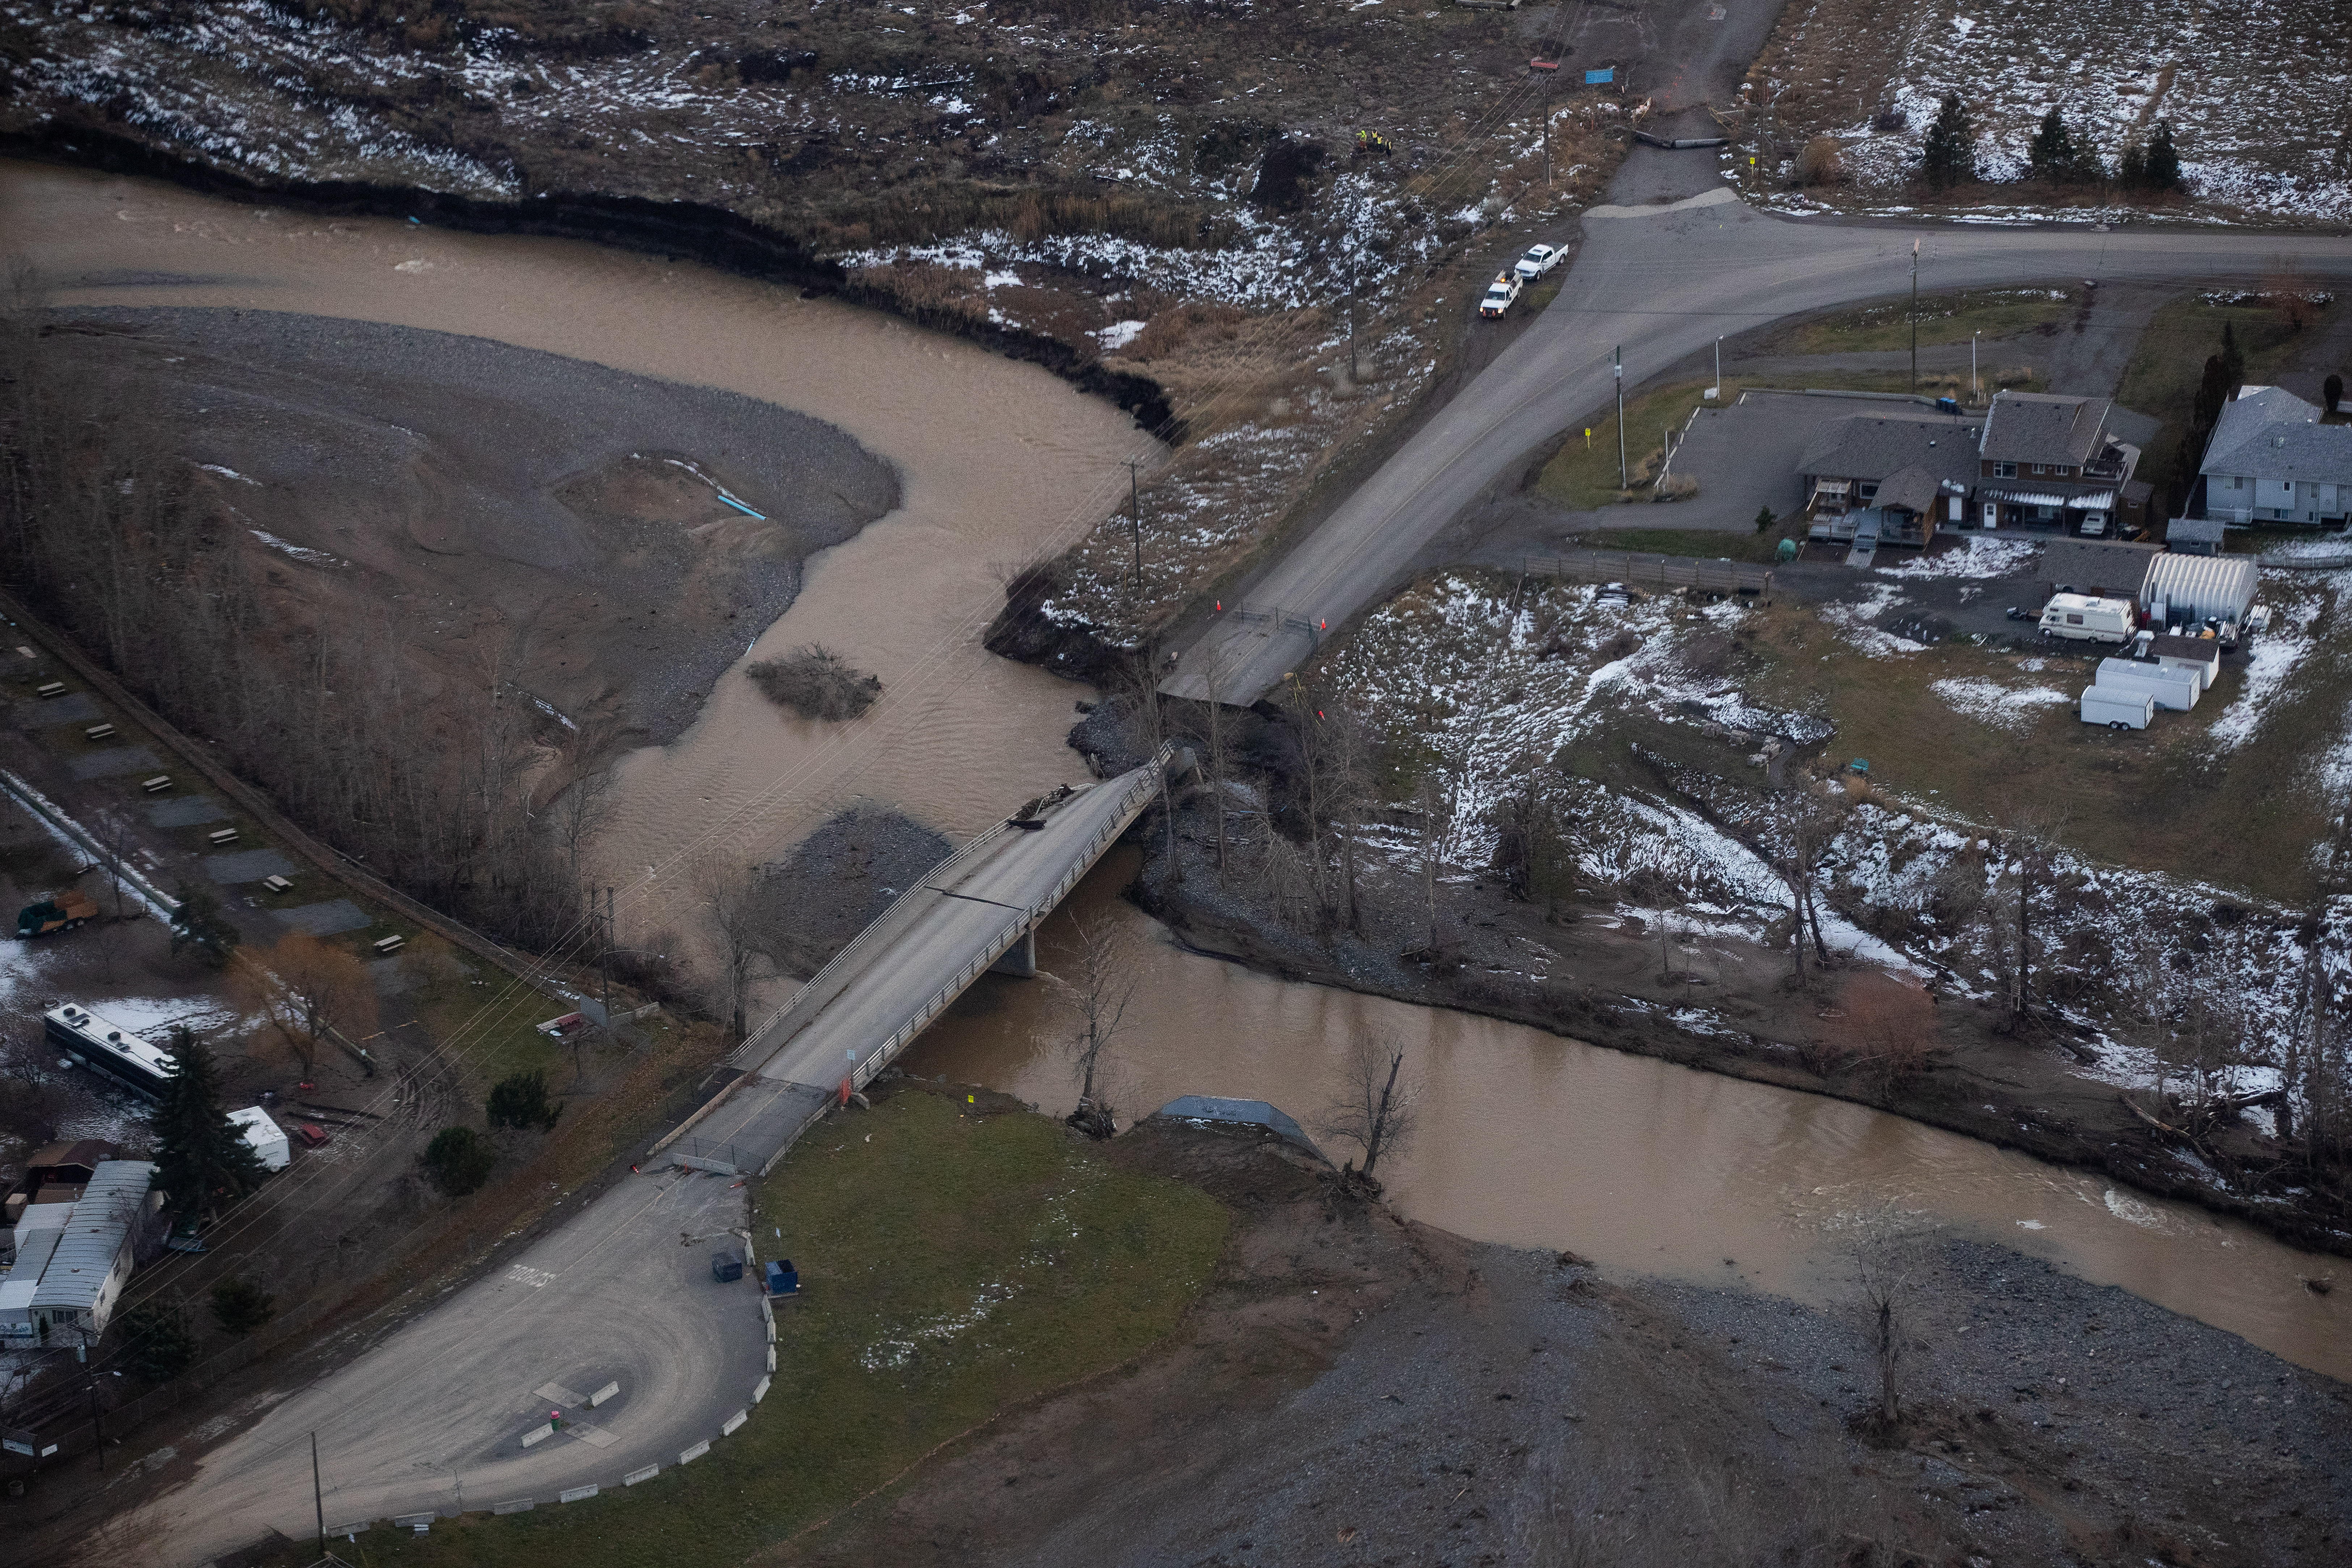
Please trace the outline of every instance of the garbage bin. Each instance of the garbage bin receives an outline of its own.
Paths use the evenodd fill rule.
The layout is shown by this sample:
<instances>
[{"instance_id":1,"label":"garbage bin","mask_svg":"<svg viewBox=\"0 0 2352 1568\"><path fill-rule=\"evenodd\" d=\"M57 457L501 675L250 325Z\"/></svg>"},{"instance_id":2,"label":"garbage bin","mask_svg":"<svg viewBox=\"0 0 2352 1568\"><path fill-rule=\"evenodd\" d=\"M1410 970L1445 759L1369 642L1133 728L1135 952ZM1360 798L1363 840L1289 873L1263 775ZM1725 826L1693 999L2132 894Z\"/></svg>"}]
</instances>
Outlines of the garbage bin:
<instances>
[{"instance_id":1,"label":"garbage bin","mask_svg":"<svg viewBox=\"0 0 2352 1568\"><path fill-rule=\"evenodd\" d=\"M739 1281L743 1276L743 1261L739 1253L730 1250L715 1253L711 1258L712 1278L720 1282Z\"/></svg>"},{"instance_id":2,"label":"garbage bin","mask_svg":"<svg viewBox=\"0 0 2352 1568\"><path fill-rule=\"evenodd\" d=\"M765 1266L767 1292L771 1297L795 1294L799 1291L798 1275L790 1259L769 1261Z\"/></svg>"}]
</instances>

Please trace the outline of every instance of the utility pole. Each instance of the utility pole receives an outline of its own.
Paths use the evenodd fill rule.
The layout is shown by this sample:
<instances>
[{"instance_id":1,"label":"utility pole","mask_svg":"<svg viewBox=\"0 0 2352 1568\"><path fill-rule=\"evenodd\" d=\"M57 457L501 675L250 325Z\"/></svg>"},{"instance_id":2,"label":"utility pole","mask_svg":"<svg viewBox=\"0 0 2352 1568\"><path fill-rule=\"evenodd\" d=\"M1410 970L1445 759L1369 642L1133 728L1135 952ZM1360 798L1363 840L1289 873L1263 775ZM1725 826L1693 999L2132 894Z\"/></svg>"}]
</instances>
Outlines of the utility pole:
<instances>
[{"instance_id":1,"label":"utility pole","mask_svg":"<svg viewBox=\"0 0 2352 1568\"><path fill-rule=\"evenodd\" d=\"M609 1028L611 1021L609 975L609 957L613 947L614 921L613 904L614 889L609 886L604 891L599 961L602 997L605 1014L605 1025ZM592 914L593 910L593 891L592 888Z\"/></svg>"},{"instance_id":2,"label":"utility pole","mask_svg":"<svg viewBox=\"0 0 2352 1568\"><path fill-rule=\"evenodd\" d=\"M1557 70L1544 74L1545 89L1543 104L1543 140L1546 163L1546 178L1548 190L1553 185L1553 169L1552 152L1549 130L1551 121L1550 104L1550 89Z\"/></svg>"},{"instance_id":3,"label":"utility pole","mask_svg":"<svg viewBox=\"0 0 2352 1568\"><path fill-rule=\"evenodd\" d=\"M1720 345L1723 339L1718 335L1715 341L1715 395L1717 399L1720 401L1721 379Z\"/></svg>"},{"instance_id":4,"label":"utility pole","mask_svg":"<svg viewBox=\"0 0 2352 1568\"><path fill-rule=\"evenodd\" d=\"M1358 258L1352 248L1349 254L1348 275L1348 291L1346 302L1349 355L1349 377L1352 384L1360 375L1356 329L1356 299L1358 289Z\"/></svg>"},{"instance_id":5,"label":"utility pole","mask_svg":"<svg viewBox=\"0 0 2352 1568\"><path fill-rule=\"evenodd\" d=\"M1911 281L1911 391L1916 395L1917 389L1917 300L1918 266L1920 241L1915 238L1912 255Z\"/></svg>"},{"instance_id":6,"label":"utility pole","mask_svg":"<svg viewBox=\"0 0 2352 1568\"><path fill-rule=\"evenodd\" d=\"M314 1503L320 1552L322 1560L327 1553L323 1512L322 1491L320 1481L320 1471L316 1434L314 1429L310 1434L310 1442L314 1486Z\"/></svg>"},{"instance_id":7,"label":"utility pole","mask_svg":"<svg viewBox=\"0 0 2352 1568\"><path fill-rule=\"evenodd\" d=\"M1623 404L1622 353L1622 344L1615 349L1612 367L1615 389L1620 452L1620 492L1629 489Z\"/></svg>"},{"instance_id":8,"label":"utility pole","mask_svg":"<svg viewBox=\"0 0 2352 1568\"><path fill-rule=\"evenodd\" d=\"M1127 464L1130 470L1131 518L1134 555L1133 559L1136 593L1139 595L1142 587L1142 577L1140 557L1139 485L1137 476L1139 459L1128 459Z\"/></svg>"}]
</instances>

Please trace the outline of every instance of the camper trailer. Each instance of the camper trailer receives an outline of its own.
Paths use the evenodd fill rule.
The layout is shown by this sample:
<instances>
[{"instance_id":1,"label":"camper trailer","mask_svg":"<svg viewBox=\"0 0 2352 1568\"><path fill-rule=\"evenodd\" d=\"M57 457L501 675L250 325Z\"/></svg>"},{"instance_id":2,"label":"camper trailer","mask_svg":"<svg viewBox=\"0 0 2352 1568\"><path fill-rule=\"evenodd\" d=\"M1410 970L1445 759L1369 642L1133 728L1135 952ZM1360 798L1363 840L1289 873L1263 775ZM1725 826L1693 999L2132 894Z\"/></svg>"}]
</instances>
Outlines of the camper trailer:
<instances>
[{"instance_id":1,"label":"camper trailer","mask_svg":"<svg viewBox=\"0 0 2352 1568\"><path fill-rule=\"evenodd\" d=\"M2042 635L2063 639L2121 645L2130 639L2137 629L2136 607L2131 600L2059 592L2046 603L2039 625Z\"/></svg>"}]
</instances>

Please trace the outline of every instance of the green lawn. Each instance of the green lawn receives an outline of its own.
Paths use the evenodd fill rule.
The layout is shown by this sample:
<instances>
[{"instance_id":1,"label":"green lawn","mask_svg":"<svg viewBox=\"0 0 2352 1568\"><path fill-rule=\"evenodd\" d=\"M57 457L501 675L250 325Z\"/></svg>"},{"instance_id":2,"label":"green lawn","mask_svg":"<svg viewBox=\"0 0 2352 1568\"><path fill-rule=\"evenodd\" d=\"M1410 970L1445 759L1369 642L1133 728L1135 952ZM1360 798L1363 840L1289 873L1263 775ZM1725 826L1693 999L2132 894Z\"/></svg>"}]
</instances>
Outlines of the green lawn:
<instances>
[{"instance_id":1,"label":"green lawn","mask_svg":"<svg viewBox=\"0 0 2352 1568\"><path fill-rule=\"evenodd\" d=\"M1759 535L1751 531L1733 531L1654 528L1625 528L1597 531L1581 536L1579 542L1595 549L1618 550L1706 559L1726 558L1738 562L1767 563L1774 561L1780 538L1792 532L1792 525L1784 520L1766 534Z\"/></svg>"},{"instance_id":2,"label":"green lawn","mask_svg":"<svg viewBox=\"0 0 2352 1568\"><path fill-rule=\"evenodd\" d=\"M1920 347L1966 342L1979 331L1988 342L2029 332L2044 324L2063 323L2077 308L2079 287L2071 289L2018 289L1923 296L1917 302ZM1864 306L1800 323L1774 346L1781 352L1804 355L1907 349L1912 343L1908 297ZM2003 351L2008 358L2017 358L2021 345L2011 344Z\"/></svg>"},{"instance_id":3,"label":"green lawn","mask_svg":"<svg viewBox=\"0 0 2352 1568\"><path fill-rule=\"evenodd\" d=\"M1194 1187L1119 1170L1052 1119L916 1085L877 1098L874 1110L814 1130L756 1193L759 1216L787 1217L805 1295L777 1312L779 1370L770 1394L747 1425L692 1465L591 1500L496 1520L479 1513L440 1522L424 1538L382 1529L362 1538L365 1563L534 1568L708 1568L739 1563L885 1486L929 1452L1031 1397L1121 1363L1168 1333L1211 1278L1227 1230L1228 1211Z\"/></svg>"}]
</instances>

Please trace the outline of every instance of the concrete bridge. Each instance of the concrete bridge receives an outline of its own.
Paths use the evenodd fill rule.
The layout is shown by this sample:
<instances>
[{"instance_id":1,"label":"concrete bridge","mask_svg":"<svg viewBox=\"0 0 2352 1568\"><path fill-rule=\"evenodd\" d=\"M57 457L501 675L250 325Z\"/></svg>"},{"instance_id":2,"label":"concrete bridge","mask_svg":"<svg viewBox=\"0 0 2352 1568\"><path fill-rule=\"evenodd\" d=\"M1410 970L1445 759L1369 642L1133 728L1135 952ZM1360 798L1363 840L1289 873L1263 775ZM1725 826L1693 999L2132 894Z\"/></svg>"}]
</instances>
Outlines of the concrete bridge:
<instances>
[{"instance_id":1,"label":"concrete bridge","mask_svg":"<svg viewBox=\"0 0 2352 1568\"><path fill-rule=\"evenodd\" d=\"M906 892L751 1035L728 1060L740 1077L653 1151L688 1167L733 1174L765 1173L830 1100L865 1086L983 972L1034 974L1034 930L1160 791L1161 772L1190 766L1173 748L1163 746L1153 761L1112 779L1045 801L1027 821L1001 823L970 842Z\"/></svg>"}]
</instances>

